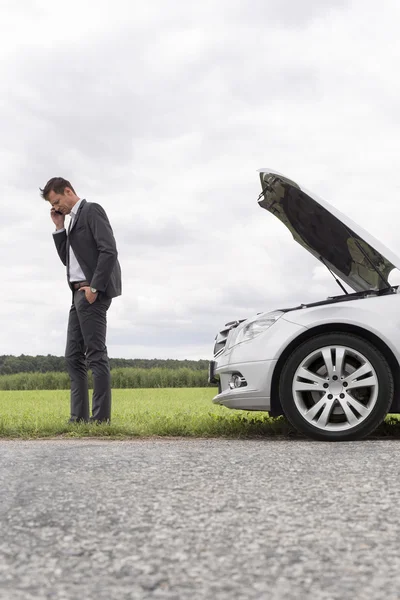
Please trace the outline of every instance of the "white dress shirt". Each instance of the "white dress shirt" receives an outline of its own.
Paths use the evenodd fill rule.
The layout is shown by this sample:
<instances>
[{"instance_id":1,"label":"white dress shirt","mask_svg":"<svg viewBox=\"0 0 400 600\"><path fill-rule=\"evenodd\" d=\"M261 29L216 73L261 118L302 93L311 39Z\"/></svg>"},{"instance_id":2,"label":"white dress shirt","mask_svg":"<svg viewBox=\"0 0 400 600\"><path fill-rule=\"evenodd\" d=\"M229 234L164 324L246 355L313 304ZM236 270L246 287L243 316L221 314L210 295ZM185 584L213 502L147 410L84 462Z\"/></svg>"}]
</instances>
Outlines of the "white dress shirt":
<instances>
[{"instance_id":1,"label":"white dress shirt","mask_svg":"<svg viewBox=\"0 0 400 600\"><path fill-rule=\"evenodd\" d=\"M82 270L74 253L71 245L69 245L69 278L70 282L84 281L86 278ZM75 219L81 203L83 199L80 199L74 206L71 210L70 214L71 220L68 228L67 235L68 235L71 228ZM66 230L64 228L53 233L54 236ZM68 271L67 276L68 278Z\"/></svg>"}]
</instances>

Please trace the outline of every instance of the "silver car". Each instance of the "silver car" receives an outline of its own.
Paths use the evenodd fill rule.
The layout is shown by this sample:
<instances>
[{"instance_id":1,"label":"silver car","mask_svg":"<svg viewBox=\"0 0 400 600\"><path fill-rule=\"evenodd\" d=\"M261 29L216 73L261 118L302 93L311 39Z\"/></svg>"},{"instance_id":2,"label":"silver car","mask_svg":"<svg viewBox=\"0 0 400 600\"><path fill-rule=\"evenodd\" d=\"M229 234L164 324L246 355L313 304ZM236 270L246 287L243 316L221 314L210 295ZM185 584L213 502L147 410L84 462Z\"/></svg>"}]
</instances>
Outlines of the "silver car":
<instances>
[{"instance_id":1,"label":"silver car","mask_svg":"<svg viewBox=\"0 0 400 600\"><path fill-rule=\"evenodd\" d=\"M339 441L360 439L374 431L388 413L400 413L400 295L389 281L391 270L400 268L400 258L336 209L284 176L269 169L259 170L262 190L258 200L260 206L285 224L297 242L312 254L331 271L343 291L340 295L317 302L261 313L244 320L228 322L215 337L214 358L210 363L209 382L218 383L219 390L212 402L234 409L268 411L271 416L284 415L298 431L318 440Z\"/></svg>"}]
</instances>

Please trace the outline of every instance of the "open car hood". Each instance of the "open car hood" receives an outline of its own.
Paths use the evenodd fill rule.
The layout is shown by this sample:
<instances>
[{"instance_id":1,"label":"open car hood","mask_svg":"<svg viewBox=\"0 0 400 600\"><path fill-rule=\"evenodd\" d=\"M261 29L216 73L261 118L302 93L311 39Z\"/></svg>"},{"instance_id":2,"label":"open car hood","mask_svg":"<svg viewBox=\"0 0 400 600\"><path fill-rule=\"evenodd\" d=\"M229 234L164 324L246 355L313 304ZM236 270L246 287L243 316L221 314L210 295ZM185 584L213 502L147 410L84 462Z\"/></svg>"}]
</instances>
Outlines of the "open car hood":
<instances>
[{"instance_id":1,"label":"open car hood","mask_svg":"<svg viewBox=\"0 0 400 600\"><path fill-rule=\"evenodd\" d=\"M376 239L335 208L286 177L270 169L259 169L262 191L259 200L259 205L274 215L287 226L296 241L305 248L355 291L380 290L390 287L388 280L390 272L395 268L400 269L400 259Z\"/></svg>"}]
</instances>

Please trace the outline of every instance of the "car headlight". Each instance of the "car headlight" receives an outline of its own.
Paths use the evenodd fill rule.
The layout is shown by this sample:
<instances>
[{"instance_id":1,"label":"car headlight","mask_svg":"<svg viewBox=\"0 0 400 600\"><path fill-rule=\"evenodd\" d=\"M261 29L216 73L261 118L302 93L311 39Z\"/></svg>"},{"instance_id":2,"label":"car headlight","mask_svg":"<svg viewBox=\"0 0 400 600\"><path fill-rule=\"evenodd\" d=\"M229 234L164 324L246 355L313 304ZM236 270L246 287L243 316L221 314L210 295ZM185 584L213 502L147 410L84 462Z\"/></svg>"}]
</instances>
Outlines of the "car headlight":
<instances>
[{"instance_id":1,"label":"car headlight","mask_svg":"<svg viewBox=\"0 0 400 600\"><path fill-rule=\"evenodd\" d=\"M274 324L284 313L280 311L273 311L275 312L265 313L260 315L254 318L243 327L239 332L236 338L233 342L233 345L246 341L250 340L262 333Z\"/></svg>"}]
</instances>

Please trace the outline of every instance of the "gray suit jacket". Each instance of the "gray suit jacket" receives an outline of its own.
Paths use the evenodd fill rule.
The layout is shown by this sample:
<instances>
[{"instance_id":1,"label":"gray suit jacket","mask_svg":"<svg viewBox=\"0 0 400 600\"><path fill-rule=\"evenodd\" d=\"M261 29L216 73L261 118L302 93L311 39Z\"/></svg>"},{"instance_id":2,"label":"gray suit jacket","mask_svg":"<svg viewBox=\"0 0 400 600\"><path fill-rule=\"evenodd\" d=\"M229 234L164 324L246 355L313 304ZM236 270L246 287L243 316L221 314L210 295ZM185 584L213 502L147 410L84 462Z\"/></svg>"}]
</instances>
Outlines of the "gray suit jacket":
<instances>
[{"instance_id":1,"label":"gray suit jacket","mask_svg":"<svg viewBox=\"0 0 400 600\"><path fill-rule=\"evenodd\" d=\"M71 246L88 282L93 287L106 296L112 298L121 295L121 270L118 260L118 254L112 229L104 209L97 203L88 202L83 199L68 236L65 230L53 236L58 253L63 264L67 266L67 272L69 272L69 246ZM69 284L72 290L73 288L69 280Z\"/></svg>"}]
</instances>

